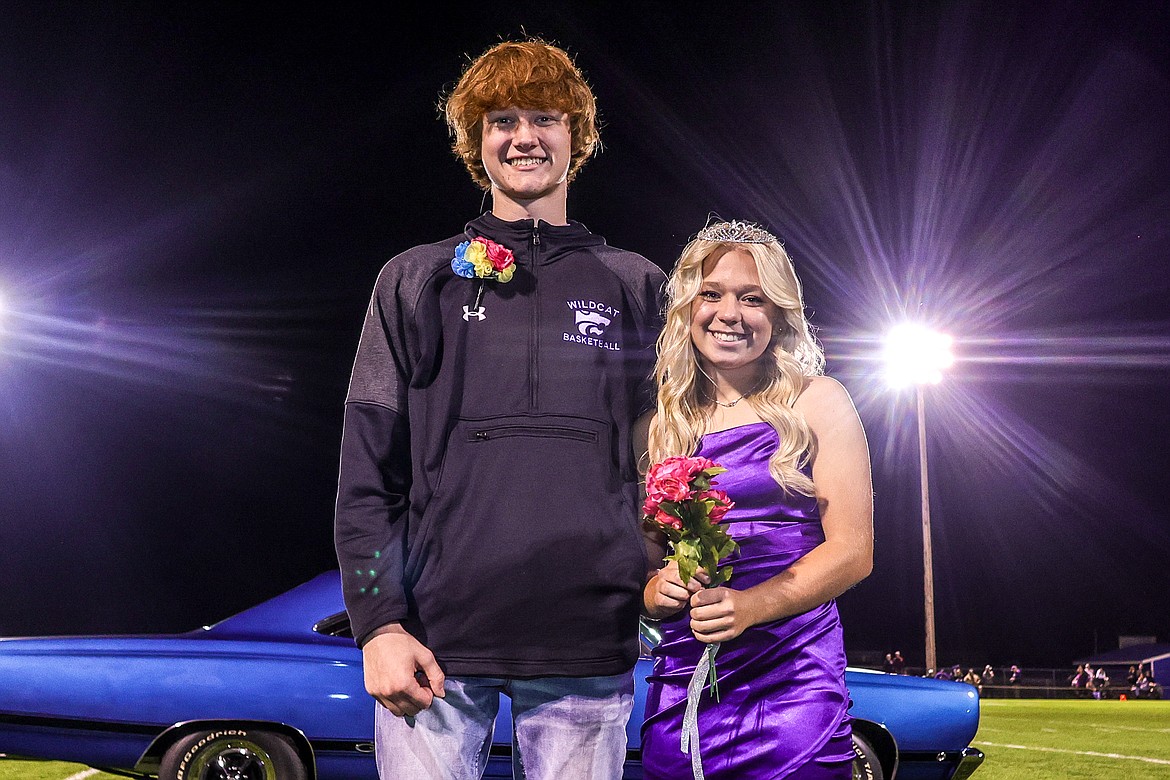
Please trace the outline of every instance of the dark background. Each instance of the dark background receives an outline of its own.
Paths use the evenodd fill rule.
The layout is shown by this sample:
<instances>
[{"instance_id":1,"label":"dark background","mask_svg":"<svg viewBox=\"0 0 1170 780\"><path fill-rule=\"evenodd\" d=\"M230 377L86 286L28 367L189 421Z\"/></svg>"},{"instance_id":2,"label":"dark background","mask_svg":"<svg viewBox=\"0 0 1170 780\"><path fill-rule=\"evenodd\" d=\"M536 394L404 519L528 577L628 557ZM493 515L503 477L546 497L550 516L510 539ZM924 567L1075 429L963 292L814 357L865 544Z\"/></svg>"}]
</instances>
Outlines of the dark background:
<instances>
[{"instance_id":1,"label":"dark background","mask_svg":"<svg viewBox=\"0 0 1170 780\"><path fill-rule=\"evenodd\" d=\"M330 531L342 403L364 307L379 266L399 250L457 233L484 203L453 155L436 105L468 60L501 38L535 33L569 48L598 93L605 148L570 188L570 216L666 268L710 213L762 222L781 236L796 262L834 374L853 392L871 441L877 498L875 574L840 600L852 652L902 650L912 664L922 664L922 558L913 395L884 389L877 360L882 332L904 317L921 318L955 335L958 363L927 396L940 663L1059 666L1134 633L1170 641L1167 407L1170 174L1170 5L1162 2L1082 3L1045 1L1020 8L1008 3L719 3L683 13L672 3L491 3L474 10L302 9L271 5L140 3L0 3L0 635L177 631L210 623L335 566Z\"/></svg>"}]
</instances>

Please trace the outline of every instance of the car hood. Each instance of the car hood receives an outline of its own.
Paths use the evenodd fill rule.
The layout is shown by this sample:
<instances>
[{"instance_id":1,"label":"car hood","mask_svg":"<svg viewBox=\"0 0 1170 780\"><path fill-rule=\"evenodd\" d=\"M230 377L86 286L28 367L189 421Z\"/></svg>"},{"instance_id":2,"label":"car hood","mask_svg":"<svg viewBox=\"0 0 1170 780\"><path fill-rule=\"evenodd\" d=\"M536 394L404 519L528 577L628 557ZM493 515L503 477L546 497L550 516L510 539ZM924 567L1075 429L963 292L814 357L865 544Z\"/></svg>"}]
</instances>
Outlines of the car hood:
<instances>
[{"instance_id":1,"label":"car hood","mask_svg":"<svg viewBox=\"0 0 1170 780\"><path fill-rule=\"evenodd\" d=\"M136 640L150 641L144 647L166 648L166 639L179 640L175 646L180 647L193 639L211 641L264 641L353 646L352 640L345 637L335 637L317 632L312 624L306 621L306 616L328 617L344 611L339 571L324 573L301 585L212 625L185 632L170 634L142 634L72 637L0 637L0 647L12 652L18 647L25 651L68 646L72 652L87 647L99 651L113 642L126 643Z\"/></svg>"}]
</instances>

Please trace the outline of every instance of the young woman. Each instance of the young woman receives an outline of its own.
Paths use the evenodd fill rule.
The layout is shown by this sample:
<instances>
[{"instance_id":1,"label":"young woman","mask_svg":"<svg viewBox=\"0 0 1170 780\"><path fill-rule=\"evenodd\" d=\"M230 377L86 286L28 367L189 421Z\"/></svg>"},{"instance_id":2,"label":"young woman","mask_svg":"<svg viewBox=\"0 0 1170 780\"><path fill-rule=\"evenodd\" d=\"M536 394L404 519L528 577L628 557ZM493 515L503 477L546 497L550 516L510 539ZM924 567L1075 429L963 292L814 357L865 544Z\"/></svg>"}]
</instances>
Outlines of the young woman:
<instances>
[{"instance_id":1,"label":"young woman","mask_svg":"<svg viewBox=\"0 0 1170 780\"><path fill-rule=\"evenodd\" d=\"M842 635L834 598L869 574L872 566L872 489L867 443L851 398L839 383L822 375L824 359L805 318L801 288L788 255L775 237L754 225L732 222L709 225L685 248L668 283L666 324L658 343L658 404L654 417L642 421L640 432L647 442L646 466L673 455L702 455L729 469L715 480L736 504L723 520L739 545L730 582L710 589L704 572L684 584L673 561L650 576L644 591L645 613L662 622L643 730L643 758L646 780L677 780L693 774L692 756L680 750L688 686L700 657L709 643L721 643L717 656L719 701L702 690L696 722L702 771L707 779L850 778L852 756ZM666 551L662 534L646 531L652 561L662 562Z\"/></svg>"}]
</instances>

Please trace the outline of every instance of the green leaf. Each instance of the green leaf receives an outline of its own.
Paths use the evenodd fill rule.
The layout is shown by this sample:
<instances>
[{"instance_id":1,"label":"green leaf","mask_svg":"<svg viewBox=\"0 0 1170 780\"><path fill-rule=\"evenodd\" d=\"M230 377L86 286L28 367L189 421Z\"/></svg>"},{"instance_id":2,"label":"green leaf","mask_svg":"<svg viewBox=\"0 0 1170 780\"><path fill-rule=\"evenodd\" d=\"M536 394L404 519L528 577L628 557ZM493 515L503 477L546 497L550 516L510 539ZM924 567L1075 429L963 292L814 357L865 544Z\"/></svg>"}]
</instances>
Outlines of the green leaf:
<instances>
[{"instance_id":1,"label":"green leaf","mask_svg":"<svg viewBox=\"0 0 1170 780\"><path fill-rule=\"evenodd\" d=\"M664 526L655 524L671 543L677 543L681 538L680 532L676 529L670 526Z\"/></svg>"},{"instance_id":2,"label":"green leaf","mask_svg":"<svg viewBox=\"0 0 1170 780\"><path fill-rule=\"evenodd\" d=\"M731 537L724 535L724 537L717 545L717 554L720 559L724 558L736 551L738 548L738 544Z\"/></svg>"},{"instance_id":3,"label":"green leaf","mask_svg":"<svg viewBox=\"0 0 1170 780\"><path fill-rule=\"evenodd\" d=\"M733 567L729 565L717 569L715 574L712 578L712 587L725 583L731 578Z\"/></svg>"}]
</instances>

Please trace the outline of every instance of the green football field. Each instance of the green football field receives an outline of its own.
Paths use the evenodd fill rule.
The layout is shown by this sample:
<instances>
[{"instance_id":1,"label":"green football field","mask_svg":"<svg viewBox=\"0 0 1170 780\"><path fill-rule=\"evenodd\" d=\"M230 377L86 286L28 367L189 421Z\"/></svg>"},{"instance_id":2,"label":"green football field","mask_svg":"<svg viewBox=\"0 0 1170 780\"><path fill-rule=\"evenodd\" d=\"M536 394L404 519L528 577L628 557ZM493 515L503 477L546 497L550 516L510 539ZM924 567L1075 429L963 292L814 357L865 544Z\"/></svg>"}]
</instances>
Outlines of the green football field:
<instances>
[{"instance_id":1,"label":"green football field","mask_svg":"<svg viewBox=\"0 0 1170 780\"><path fill-rule=\"evenodd\" d=\"M972 778L979 780L1170 780L1170 701L1097 701L999 700L983 700L981 723L974 745L984 751L988 758ZM0 760L0 780L112 780L115 776L64 763Z\"/></svg>"},{"instance_id":2,"label":"green football field","mask_svg":"<svg viewBox=\"0 0 1170 780\"><path fill-rule=\"evenodd\" d=\"M979 780L1170 780L1170 701L1062 700L1036 700L1018 701L986 699L981 703L981 723L974 744L988 756L982 767L973 777Z\"/></svg>"}]
</instances>

